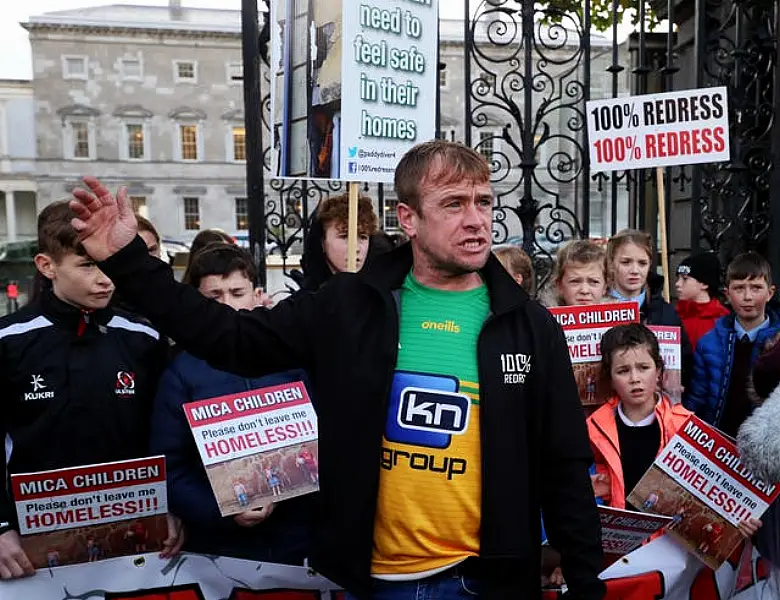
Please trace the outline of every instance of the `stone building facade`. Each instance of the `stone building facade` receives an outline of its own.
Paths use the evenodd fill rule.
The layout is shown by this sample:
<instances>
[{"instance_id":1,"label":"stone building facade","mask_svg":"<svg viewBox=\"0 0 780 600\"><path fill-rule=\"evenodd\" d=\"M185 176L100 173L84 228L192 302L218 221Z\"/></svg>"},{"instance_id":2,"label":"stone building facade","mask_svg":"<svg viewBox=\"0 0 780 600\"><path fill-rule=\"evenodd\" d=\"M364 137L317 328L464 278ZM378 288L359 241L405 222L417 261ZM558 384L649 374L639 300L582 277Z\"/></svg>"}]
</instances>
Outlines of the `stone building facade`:
<instances>
[{"instance_id":1,"label":"stone building facade","mask_svg":"<svg viewBox=\"0 0 780 600\"><path fill-rule=\"evenodd\" d=\"M219 227L231 232L246 229L245 148L240 30L240 17L236 11L181 8L174 3L169 7L109 6L49 13L31 18L24 26L29 32L33 60L37 162L38 208L68 195L84 174L98 175L110 186L127 185L137 210L153 219L163 236L186 240L194 236L201 226Z\"/></svg>"},{"instance_id":2,"label":"stone building facade","mask_svg":"<svg viewBox=\"0 0 780 600\"><path fill-rule=\"evenodd\" d=\"M0 241L18 242L36 238L36 184L34 107L33 88L30 81L8 80L0 80Z\"/></svg>"}]
</instances>

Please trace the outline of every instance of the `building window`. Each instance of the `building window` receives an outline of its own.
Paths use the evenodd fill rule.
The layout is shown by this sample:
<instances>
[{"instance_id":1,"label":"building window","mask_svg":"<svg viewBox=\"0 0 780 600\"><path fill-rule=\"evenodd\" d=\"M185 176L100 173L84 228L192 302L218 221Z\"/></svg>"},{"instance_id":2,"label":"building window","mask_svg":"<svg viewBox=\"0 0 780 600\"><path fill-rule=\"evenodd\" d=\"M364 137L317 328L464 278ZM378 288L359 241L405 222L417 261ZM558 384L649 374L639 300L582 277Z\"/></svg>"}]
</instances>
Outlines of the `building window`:
<instances>
[{"instance_id":1,"label":"building window","mask_svg":"<svg viewBox=\"0 0 780 600\"><path fill-rule=\"evenodd\" d=\"M126 123L124 126L124 133L123 148L127 155L122 157L131 160L143 160L147 159L146 146L146 126L142 123Z\"/></svg>"},{"instance_id":2,"label":"building window","mask_svg":"<svg viewBox=\"0 0 780 600\"><path fill-rule=\"evenodd\" d=\"M183 197L184 217L184 222L185 230L200 230L200 221L199 198L195 197Z\"/></svg>"},{"instance_id":3,"label":"building window","mask_svg":"<svg viewBox=\"0 0 780 600\"><path fill-rule=\"evenodd\" d=\"M120 71L122 79L129 80L141 80L143 75L143 69L140 57L136 58L123 58L120 62Z\"/></svg>"},{"instance_id":4,"label":"building window","mask_svg":"<svg viewBox=\"0 0 780 600\"><path fill-rule=\"evenodd\" d=\"M439 131L438 136L439 139L447 141L455 142L456 138L456 133L454 128L446 128Z\"/></svg>"},{"instance_id":5,"label":"building window","mask_svg":"<svg viewBox=\"0 0 780 600\"><path fill-rule=\"evenodd\" d=\"M142 216L148 219L148 209L145 196L131 196L130 199L132 204L133 212Z\"/></svg>"},{"instance_id":6,"label":"building window","mask_svg":"<svg viewBox=\"0 0 780 600\"><path fill-rule=\"evenodd\" d=\"M86 56L62 56L62 61L63 79L71 79L84 80L88 79L88 60Z\"/></svg>"},{"instance_id":7,"label":"building window","mask_svg":"<svg viewBox=\"0 0 780 600\"><path fill-rule=\"evenodd\" d=\"M179 144L178 151L179 159L183 161L199 161L199 129L197 124L178 124L178 138Z\"/></svg>"},{"instance_id":8,"label":"building window","mask_svg":"<svg viewBox=\"0 0 780 600\"><path fill-rule=\"evenodd\" d=\"M232 141L232 161L246 161L246 137L245 126L236 126L231 127Z\"/></svg>"},{"instance_id":9,"label":"building window","mask_svg":"<svg viewBox=\"0 0 780 600\"><path fill-rule=\"evenodd\" d=\"M237 85L243 83L243 63L239 62L232 62L227 64L227 82L232 85Z\"/></svg>"},{"instance_id":10,"label":"building window","mask_svg":"<svg viewBox=\"0 0 780 600\"><path fill-rule=\"evenodd\" d=\"M383 228L386 232L399 231L399 224L397 214L398 199L393 199L385 198L384 203Z\"/></svg>"},{"instance_id":11,"label":"building window","mask_svg":"<svg viewBox=\"0 0 780 600\"><path fill-rule=\"evenodd\" d=\"M235 207L236 229L240 231L244 231L249 229L249 221L248 202L247 198L235 198Z\"/></svg>"},{"instance_id":12,"label":"building window","mask_svg":"<svg viewBox=\"0 0 780 600\"><path fill-rule=\"evenodd\" d=\"M193 61L174 61L174 80L178 82L197 83L197 63Z\"/></svg>"},{"instance_id":13,"label":"building window","mask_svg":"<svg viewBox=\"0 0 780 600\"><path fill-rule=\"evenodd\" d=\"M65 134L65 157L69 159L87 160L91 160L95 158L94 153L95 147L94 132L91 122L84 120L76 120L66 123Z\"/></svg>"},{"instance_id":14,"label":"building window","mask_svg":"<svg viewBox=\"0 0 780 600\"><path fill-rule=\"evenodd\" d=\"M442 89L447 89L449 86L449 71L445 68L439 70L439 87Z\"/></svg>"},{"instance_id":15,"label":"building window","mask_svg":"<svg viewBox=\"0 0 780 600\"><path fill-rule=\"evenodd\" d=\"M479 141L478 150L488 161L492 161L495 150L496 133L490 131L479 131Z\"/></svg>"}]
</instances>

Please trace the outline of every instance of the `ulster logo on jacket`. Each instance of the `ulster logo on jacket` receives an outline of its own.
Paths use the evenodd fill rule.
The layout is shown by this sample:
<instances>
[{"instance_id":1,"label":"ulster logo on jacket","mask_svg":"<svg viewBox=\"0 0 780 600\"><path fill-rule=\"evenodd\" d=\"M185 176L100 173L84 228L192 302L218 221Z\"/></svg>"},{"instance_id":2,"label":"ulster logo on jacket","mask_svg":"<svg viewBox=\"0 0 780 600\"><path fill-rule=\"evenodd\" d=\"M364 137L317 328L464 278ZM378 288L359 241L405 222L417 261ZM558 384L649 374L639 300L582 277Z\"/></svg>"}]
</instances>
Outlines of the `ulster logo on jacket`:
<instances>
[{"instance_id":1,"label":"ulster logo on jacket","mask_svg":"<svg viewBox=\"0 0 780 600\"><path fill-rule=\"evenodd\" d=\"M117 378L115 390L116 396L126 397L135 395L135 373L121 370L117 372Z\"/></svg>"}]
</instances>

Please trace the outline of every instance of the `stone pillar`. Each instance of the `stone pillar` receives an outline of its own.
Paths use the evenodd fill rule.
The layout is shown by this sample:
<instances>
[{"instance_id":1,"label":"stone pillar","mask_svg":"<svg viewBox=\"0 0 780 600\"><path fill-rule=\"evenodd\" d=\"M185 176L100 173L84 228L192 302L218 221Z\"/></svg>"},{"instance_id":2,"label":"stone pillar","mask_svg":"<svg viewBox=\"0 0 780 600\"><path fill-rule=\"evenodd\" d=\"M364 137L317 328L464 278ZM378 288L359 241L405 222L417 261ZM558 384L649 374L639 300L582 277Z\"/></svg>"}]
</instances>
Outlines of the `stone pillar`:
<instances>
[{"instance_id":1,"label":"stone pillar","mask_svg":"<svg viewBox=\"0 0 780 600\"><path fill-rule=\"evenodd\" d=\"M7 242L13 242L17 240L17 229L16 212L14 191L8 189L5 193L5 205L7 229Z\"/></svg>"}]
</instances>

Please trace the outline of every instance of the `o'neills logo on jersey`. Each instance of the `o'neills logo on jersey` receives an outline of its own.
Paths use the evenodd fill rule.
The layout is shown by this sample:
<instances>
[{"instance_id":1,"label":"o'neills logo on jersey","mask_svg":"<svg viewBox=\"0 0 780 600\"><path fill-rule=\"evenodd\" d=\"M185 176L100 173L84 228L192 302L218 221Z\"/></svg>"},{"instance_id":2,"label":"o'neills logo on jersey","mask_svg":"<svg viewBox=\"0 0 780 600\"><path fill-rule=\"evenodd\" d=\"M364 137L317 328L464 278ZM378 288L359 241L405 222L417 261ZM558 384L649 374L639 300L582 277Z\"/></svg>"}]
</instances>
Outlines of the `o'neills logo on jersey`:
<instances>
[{"instance_id":1,"label":"o'neills logo on jersey","mask_svg":"<svg viewBox=\"0 0 780 600\"><path fill-rule=\"evenodd\" d=\"M431 321L425 321L421 323L421 328L424 330L434 330L457 334L461 333L461 328L454 320L447 320L443 322Z\"/></svg>"},{"instance_id":2,"label":"o'neills logo on jersey","mask_svg":"<svg viewBox=\"0 0 780 600\"><path fill-rule=\"evenodd\" d=\"M504 377L504 384L524 384L527 376L531 370L531 355L518 353L516 354L501 354L501 366Z\"/></svg>"},{"instance_id":3,"label":"o'neills logo on jersey","mask_svg":"<svg viewBox=\"0 0 780 600\"><path fill-rule=\"evenodd\" d=\"M135 375L133 372L119 371L117 374L117 378L115 392L118 396L131 396L135 395Z\"/></svg>"},{"instance_id":4,"label":"o'neills logo on jersey","mask_svg":"<svg viewBox=\"0 0 780 600\"><path fill-rule=\"evenodd\" d=\"M46 389L46 385L42 376L41 375L33 374L31 380L30 384L32 387L32 392L26 392L24 395L24 401L30 401L48 399L54 399L54 391L41 391Z\"/></svg>"}]
</instances>

